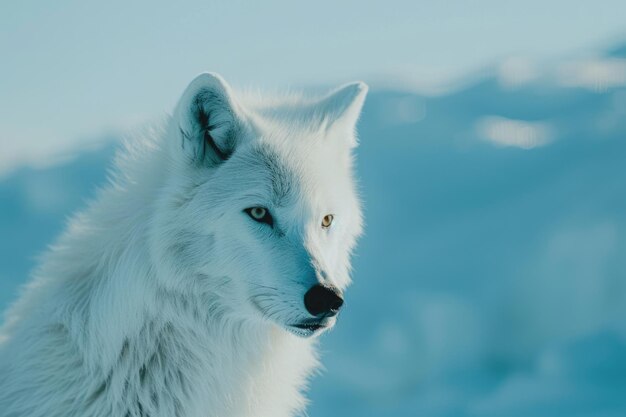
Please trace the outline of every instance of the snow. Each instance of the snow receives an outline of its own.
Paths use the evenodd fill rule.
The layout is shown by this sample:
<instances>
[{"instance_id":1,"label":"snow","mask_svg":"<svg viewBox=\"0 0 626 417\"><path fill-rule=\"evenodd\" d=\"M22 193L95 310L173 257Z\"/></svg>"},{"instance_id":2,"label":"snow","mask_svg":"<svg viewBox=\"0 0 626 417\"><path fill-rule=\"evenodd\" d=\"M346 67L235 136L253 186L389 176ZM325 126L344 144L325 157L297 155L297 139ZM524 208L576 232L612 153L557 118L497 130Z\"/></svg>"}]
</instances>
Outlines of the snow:
<instances>
[{"instance_id":1,"label":"snow","mask_svg":"<svg viewBox=\"0 0 626 417\"><path fill-rule=\"evenodd\" d=\"M560 77L563 85L570 86L577 86L589 89L593 91L605 91L612 88L626 86L626 59L618 58L599 58L597 59L589 59L581 61L568 63L564 64L560 69Z\"/></svg>"},{"instance_id":2,"label":"snow","mask_svg":"<svg viewBox=\"0 0 626 417\"><path fill-rule=\"evenodd\" d=\"M621 416L626 415L626 98L620 58L611 58L609 66L576 70L563 82L533 76L527 67L510 76L516 86L504 85L497 74L445 95L430 97L399 91L372 91L361 119L358 167L366 213L366 230L355 259L354 286L347 292L346 307L336 328L321 343L326 371L312 382L310 416ZM103 138L108 145L49 168L23 167L5 175L0 184L0 257L0 307L6 307L35 264L35 258L60 231L68 214L83 206L103 181L113 150L112 139ZM514 63L508 63L508 72L516 72Z\"/></svg>"},{"instance_id":3,"label":"snow","mask_svg":"<svg viewBox=\"0 0 626 417\"><path fill-rule=\"evenodd\" d=\"M478 135L491 142L497 145L519 147L519 148L528 149L546 145L552 140L554 135L549 124L542 122L531 122L519 120L513 120L496 116L486 116L478 121L477 130Z\"/></svg>"}]
</instances>

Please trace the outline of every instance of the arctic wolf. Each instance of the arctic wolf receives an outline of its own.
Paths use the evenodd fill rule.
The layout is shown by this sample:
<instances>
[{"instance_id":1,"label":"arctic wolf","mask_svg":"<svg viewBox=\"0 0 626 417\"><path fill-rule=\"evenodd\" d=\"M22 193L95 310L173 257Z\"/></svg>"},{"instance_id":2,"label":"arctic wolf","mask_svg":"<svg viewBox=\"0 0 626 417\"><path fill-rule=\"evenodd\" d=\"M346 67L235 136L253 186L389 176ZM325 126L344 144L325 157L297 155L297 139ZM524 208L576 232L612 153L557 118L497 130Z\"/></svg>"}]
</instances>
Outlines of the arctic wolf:
<instances>
[{"instance_id":1,"label":"arctic wolf","mask_svg":"<svg viewBox=\"0 0 626 417\"><path fill-rule=\"evenodd\" d=\"M315 337L334 325L350 278L350 254L361 229L361 213L352 173L355 126L368 88L362 83L348 84L316 100L292 97L266 99L235 94L219 75L204 73L190 83L169 120L144 138L135 141L118 159L111 183L84 212L75 217L46 257L20 300L10 309L0 336L0 417L61 417L84 416L155 417L228 416L281 417L302 413L306 402L301 392L316 364Z\"/></svg>"}]
</instances>

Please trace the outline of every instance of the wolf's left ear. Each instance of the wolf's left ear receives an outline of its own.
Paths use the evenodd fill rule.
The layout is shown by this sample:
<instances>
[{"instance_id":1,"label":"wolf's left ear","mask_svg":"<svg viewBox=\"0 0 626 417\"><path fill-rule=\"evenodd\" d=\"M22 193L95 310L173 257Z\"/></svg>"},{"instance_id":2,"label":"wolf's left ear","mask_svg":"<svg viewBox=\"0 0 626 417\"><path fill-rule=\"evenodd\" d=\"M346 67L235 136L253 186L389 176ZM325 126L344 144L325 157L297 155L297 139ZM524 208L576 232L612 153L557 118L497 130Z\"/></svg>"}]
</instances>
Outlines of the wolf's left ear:
<instances>
[{"instance_id":1,"label":"wolf's left ear","mask_svg":"<svg viewBox=\"0 0 626 417\"><path fill-rule=\"evenodd\" d=\"M325 121L326 130L343 130L347 132L351 141L350 146L356 146L356 140L353 134L355 126L361 112L369 86L362 82L353 82L340 87L330 93L319 102L320 110L323 114Z\"/></svg>"},{"instance_id":2,"label":"wolf's left ear","mask_svg":"<svg viewBox=\"0 0 626 417\"><path fill-rule=\"evenodd\" d=\"M174 124L178 131L174 133L180 139L171 145L177 148L173 151L183 155L186 160L200 166L216 166L228 159L236 148L239 131L242 127L239 108L228 85L219 75L212 73L202 73L194 79L186 89L179 102L174 113Z\"/></svg>"}]
</instances>

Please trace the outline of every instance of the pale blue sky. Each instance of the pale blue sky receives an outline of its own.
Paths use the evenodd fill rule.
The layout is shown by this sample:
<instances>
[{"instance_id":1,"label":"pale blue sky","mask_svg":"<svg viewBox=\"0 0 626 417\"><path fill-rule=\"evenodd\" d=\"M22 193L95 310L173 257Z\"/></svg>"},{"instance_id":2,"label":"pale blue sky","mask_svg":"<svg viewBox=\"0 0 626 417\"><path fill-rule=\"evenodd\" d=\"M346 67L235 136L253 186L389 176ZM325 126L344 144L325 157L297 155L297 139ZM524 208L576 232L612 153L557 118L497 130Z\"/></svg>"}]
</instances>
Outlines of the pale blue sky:
<instances>
[{"instance_id":1,"label":"pale blue sky","mask_svg":"<svg viewBox=\"0 0 626 417\"><path fill-rule=\"evenodd\" d=\"M31 152L35 142L39 152L120 126L132 126L170 109L191 77L204 70L219 71L230 83L240 86L287 87L328 84L363 79L375 85L383 80L409 87L443 84L507 56L520 55L541 61L601 48L626 37L626 2L622 0L593 2L529 0L513 2L492 0L470 1L420 1L388 0L383 2L266 0L262 2L160 1L80 1L76 0L34 1L1 2L0 11L0 149L4 155L0 162Z\"/></svg>"}]
</instances>

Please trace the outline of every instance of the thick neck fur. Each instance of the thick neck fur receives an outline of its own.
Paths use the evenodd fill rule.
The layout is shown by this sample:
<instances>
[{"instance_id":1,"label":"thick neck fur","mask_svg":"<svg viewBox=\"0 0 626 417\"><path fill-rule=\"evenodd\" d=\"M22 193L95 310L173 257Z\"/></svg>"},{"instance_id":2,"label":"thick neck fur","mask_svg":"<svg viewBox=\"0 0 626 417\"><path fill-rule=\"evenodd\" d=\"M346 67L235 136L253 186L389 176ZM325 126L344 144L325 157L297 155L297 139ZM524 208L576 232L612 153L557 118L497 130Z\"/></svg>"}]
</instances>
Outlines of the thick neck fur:
<instances>
[{"instance_id":1,"label":"thick neck fur","mask_svg":"<svg viewBox=\"0 0 626 417\"><path fill-rule=\"evenodd\" d=\"M41 268L21 299L10 311L0 337L0 417L73 416L178 416L182 417L237 416L273 417L293 415L303 409L304 401L300 391L316 362L312 339L301 339L272 324L246 321L220 303L219 292L187 290L183 292L158 285L159 266L151 256L148 243L153 210L166 173L162 170L164 154L154 141L140 159L133 159L131 173L115 180L84 213L72 220L66 233L46 256ZM215 287L219 289L219 277L209 277Z\"/></svg>"}]
</instances>

